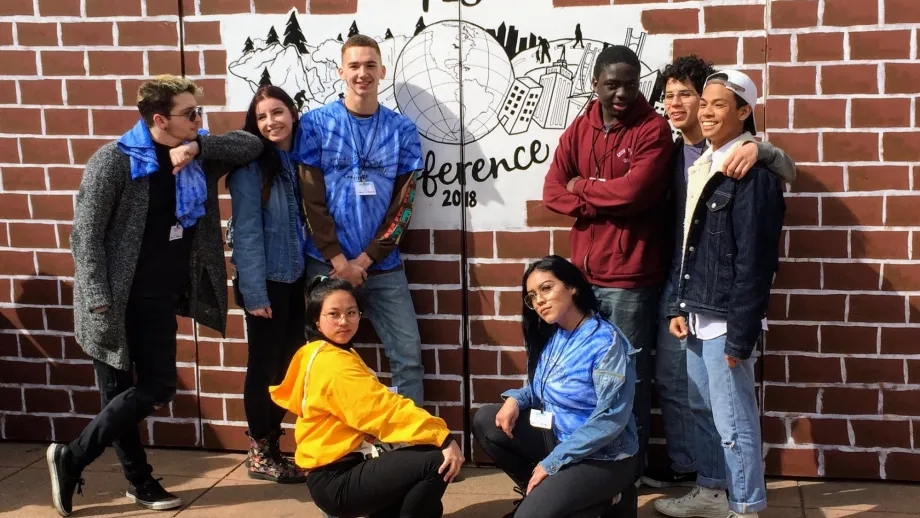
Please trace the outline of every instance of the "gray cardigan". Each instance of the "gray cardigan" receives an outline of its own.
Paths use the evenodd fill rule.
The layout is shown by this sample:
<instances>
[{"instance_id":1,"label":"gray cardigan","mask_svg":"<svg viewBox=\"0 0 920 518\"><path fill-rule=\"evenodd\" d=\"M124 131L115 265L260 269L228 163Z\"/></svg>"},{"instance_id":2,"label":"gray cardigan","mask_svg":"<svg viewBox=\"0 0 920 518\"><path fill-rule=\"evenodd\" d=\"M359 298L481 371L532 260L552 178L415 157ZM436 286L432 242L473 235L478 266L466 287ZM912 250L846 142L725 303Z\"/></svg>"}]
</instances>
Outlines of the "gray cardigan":
<instances>
[{"instance_id":1,"label":"gray cardigan","mask_svg":"<svg viewBox=\"0 0 920 518\"><path fill-rule=\"evenodd\" d=\"M125 315L143 236L149 199L149 183L147 177L131 181L130 159L112 142L101 147L88 161L77 196L71 244L75 265L75 275L73 300L75 339L89 356L120 370L130 370L130 363L125 326ZM205 215L198 221L192 247L190 271L191 291L187 306L177 309L178 314L194 318L197 322L224 334L226 326L227 304L226 271L218 201L218 180L230 171L256 159L262 151L261 139L247 132L235 131L219 136L201 136L199 156L207 178L208 190ZM92 309L108 305L108 312L94 313Z\"/></svg>"}]
</instances>

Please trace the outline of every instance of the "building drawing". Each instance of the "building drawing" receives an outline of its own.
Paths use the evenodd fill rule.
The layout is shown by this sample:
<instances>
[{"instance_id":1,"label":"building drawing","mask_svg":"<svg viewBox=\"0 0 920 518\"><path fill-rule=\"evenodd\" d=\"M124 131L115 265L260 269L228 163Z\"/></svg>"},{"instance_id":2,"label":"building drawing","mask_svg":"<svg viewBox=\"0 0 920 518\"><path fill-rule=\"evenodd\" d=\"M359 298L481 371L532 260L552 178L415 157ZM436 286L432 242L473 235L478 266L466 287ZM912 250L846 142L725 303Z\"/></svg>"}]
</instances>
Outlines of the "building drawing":
<instances>
[{"instance_id":1,"label":"building drawing","mask_svg":"<svg viewBox=\"0 0 920 518\"><path fill-rule=\"evenodd\" d=\"M534 120L542 127L546 129L564 129L567 122L567 115L569 104L569 98L572 94L574 74L568 69L568 65L563 59L553 63L540 78L540 85L543 89L543 93L539 99Z\"/></svg>"},{"instance_id":2,"label":"building drawing","mask_svg":"<svg viewBox=\"0 0 920 518\"><path fill-rule=\"evenodd\" d=\"M591 93L593 90L593 69L598 55L601 49L589 42L586 47L578 66L576 72L573 90L573 94L580 94Z\"/></svg>"},{"instance_id":3,"label":"building drawing","mask_svg":"<svg viewBox=\"0 0 920 518\"><path fill-rule=\"evenodd\" d=\"M506 131L512 135L526 132L529 128L542 93L544 88L530 77L524 77L516 78L506 97L499 115L500 122Z\"/></svg>"}]
</instances>

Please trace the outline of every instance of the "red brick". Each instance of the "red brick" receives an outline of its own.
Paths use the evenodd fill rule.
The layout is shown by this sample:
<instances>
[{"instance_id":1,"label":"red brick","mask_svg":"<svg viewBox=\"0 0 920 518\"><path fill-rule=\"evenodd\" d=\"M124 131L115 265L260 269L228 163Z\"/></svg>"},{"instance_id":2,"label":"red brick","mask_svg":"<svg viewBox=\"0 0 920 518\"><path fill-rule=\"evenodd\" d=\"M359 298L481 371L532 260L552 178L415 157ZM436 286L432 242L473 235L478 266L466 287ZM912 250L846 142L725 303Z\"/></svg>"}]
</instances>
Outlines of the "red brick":
<instances>
[{"instance_id":1,"label":"red brick","mask_svg":"<svg viewBox=\"0 0 920 518\"><path fill-rule=\"evenodd\" d=\"M832 226L855 225L882 225L882 206L884 199L880 196L853 196L847 197L823 198L822 203L822 224ZM889 218L891 213L889 208Z\"/></svg>"},{"instance_id":2,"label":"red brick","mask_svg":"<svg viewBox=\"0 0 920 518\"><path fill-rule=\"evenodd\" d=\"M90 74L94 76L121 75L144 75L143 58L143 52L139 51L89 51L89 66Z\"/></svg>"},{"instance_id":3,"label":"red brick","mask_svg":"<svg viewBox=\"0 0 920 518\"><path fill-rule=\"evenodd\" d=\"M882 327L881 332L881 354L916 354L920 353L920 327L898 328ZM910 383L915 383L917 380L909 380Z\"/></svg>"},{"instance_id":4,"label":"red brick","mask_svg":"<svg viewBox=\"0 0 920 518\"><path fill-rule=\"evenodd\" d=\"M791 437L795 444L843 445L850 446L847 421L843 419L803 418L792 419L791 426Z\"/></svg>"},{"instance_id":5,"label":"red brick","mask_svg":"<svg viewBox=\"0 0 920 518\"><path fill-rule=\"evenodd\" d=\"M909 166L878 165L862 166L850 165L848 169L848 177L849 191L909 190L910 174Z\"/></svg>"},{"instance_id":6,"label":"red brick","mask_svg":"<svg viewBox=\"0 0 920 518\"><path fill-rule=\"evenodd\" d=\"M840 230L791 230L789 234L789 251L790 257L801 258L847 258L847 232Z\"/></svg>"},{"instance_id":7,"label":"red brick","mask_svg":"<svg viewBox=\"0 0 920 518\"><path fill-rule=\"evenodd\" d=\"M5 428L5 440L52 441L51 421L49 417L40 416L8 414L4 416Z\"/></svg>"},{"instance_id":8,"label":"red brick","mask_svg":"<svg viewBox=\"0 0 920 518\"><path fill-rule=\"evenodd\" d=\"M49 364L50 380L50 385L95 387L95 371L93 365L88 363L80 364Z\"/></svg>"},{"instance_id":9,"label":"red brick","mask_svg":"<svg viewBox=\"0 0 920 518\"><path fill-rule=\"evenodd\" d=\"M879 65L873 64L847 64L845 65L828 65L822 67L821 78L822 93L827 95L838 94L879 94L877 74ZM890 88L886 85L886 91L890 93Z\"/></svg>"},{"instance_id":10,"label":"red brick","mask_svg":"<svg viewBox=\"0 0 920 518\"><path fill-rule=\"evenodd\" d=\"M504 391L521 388L522 384L521 380L509 379L477 379L475 378L471 380L472 392L472 402L488 402L501 401L501 395Z\"/></svg>"},{"instance_id":11,"label":"red brick","mask_svg":"<svg viewBox=\"0 0 920 518\"><path fill-rule=\"evenodd\" d=\"M63 104L62 96L63 86L63 82L59 80L41 79L43 80L20 80L20 87L22 98L22 104L57 105Z\"/></svg>"},{"instance_id":12,"label":"red brick","mask_svg":"<svg viewBox=\"0 0 920 518\"><path fill-rule=\"evenodd\" d=\"M790 296L789 309L789 318L793 320L824 321L843 321L845 305L845 296L836 294L818 295L793 294Z\"/></svg>"},{"instance_id":13,"label":"red brick","mask_svg":"<svg viewBox=\"0 0 920 518\"><path fill-rule=\"evenodd\" d=\"M898 291L920 291L920 263L915 263L911 264L889 264L885 266L885 281L888 286Z\"/></svg>"},{"instance_id":14,"label":"red brick","mask_svg":"<svg viewBox=\"0 0 920 518\"><path fill-rule=\"evenodd\" d=\"M222 42L220 32L220 21L191 22L184 22L185 40L185 44L190 45L199 45L197 44L208 45L213 44L220 45Z\"/></svg>"},{"instance_id":15,"label":"red brick","mask_svg":"<svg viewBox=\"0 0 920 518\"><path fill-rule=\"evenodd\" d=\"M39 12L41 16L49 17L50 16L68 16L77 17L81 16L81 0L39 0Z\"/></svg>"},{"instance_id":16,"label":"red brick","mask_svg":"<svg viewBox=\"0 0 920 518\"><path fill-rule=\"evenodd\" d=\"M450 345L456 345L460 343L460 320L423 319L418 320L418 326L421 339L423 344L439 345L443 344Z\"/></svg>"},{"instance_id":17,"label":"red brick","mask_svg":"<svg viewBox=\"0 0 920 518\"><path fill-rule=\"evenodd\" d=\"M13 22L0 22L0 45L7 46L11 46L14 44L13 31Z\"/></svg>"},{"instance_id":18,"label":"red brick","mask_svg":"<svg viewBox=\"0 0 920 518\"><path fill-rule=\"evenodd\" d=\"M470 287L520 287L522 282L525 266L523 263L503 263L501 264L469 264Z\"/></svg>"},{"instance_id":19,"label":"red brick","mask_svg":"<svg viewBox=\"0 0 920 518\"><path fill-rule=\"evenodd\" d=\"M643 28L650 34L694 34L699 32L698 9L668 9L664 10L646 9L642 13L641 18Z\"/></svg>"},{"instance_id":20,"label":"red brick","mask_svg":"<svg viewBox=\"0 0 920 518\"><path fill-rule=\"evenodd\" d=\"M829 450L824 450L825 472L825 476L840 478L878 478L880 475L880 464L879 453L875 452L860 452Z\"/></svg>"},{"instance_id":21,"label":"red brick","mask_svg":"<svg viewBox=\"0 0 920 518\"><path fill-rule=\"evenodd\" d=\"M26 388L24 392L25 394L25 404L27 412L32 413L56 413L71 412L71 407L70 396L66 390L57 390Z\"/></svg>"},{"instance_id":22,"label":"red brick","mask_svg":"<svg viewBox=\"0 0 920 518\"><path fill-rule=\"evenodd\" d=\"M851 415L878 415L878 409L879 393L878 389L843 387L827 387L823 389L822 406L822 414Z\"/></svg>"},{"instance_id":23,"label":"red brick","mask_svg":"<svg viewBox=\"0 0 920 518\"><path fill-rule=\"evenodd\" d=\"M477 345L523 346L523 340L521 326L520 322L510 321L484 320L475 320L470 322L470 345Z\"/></svg>"},{"instance_id":24,"label":"red brick","mask_svg":"<svg viewBox=\"0 0 920 518\"><path fill-rule=\"evenodd\" d=\"M787 351L818 352L818 339L817 341L818 329L816 326L789 325L774 325L771 323L769 331L766 334L766 348L770 351Z\"/></svg>"},{"instance_id":25,"label":"red brick","mask_svg":"<svg viewBox=\"0 0 920 518\"><path fill-rule=\"evenodd\" d=\"M550 232L496 232L496 239L498 246L497 254L499 258L526 259L536 259L544 257L549 253L550 247Z\"/></svg>"},{"instance_id":26,"label":"red brick","mask_svg":"<svg viewBox=\"0 0 920 518\"><path fill-rule=\"evenodd\" d=\"M887 481L915 481L920 470L920 455L912 453L902 452L892 452L887 454L885 471ZM914 432L916 438L918 433L915 420ZM888 16L886 12L886 20Z\"/></svg>"},{"instance_id":27,"label":"red brick","mask_svg":"<svg viewBox=\"0 0 920 518\"><path fill-rule=\"evenodd\" d=\"M770 447L764 457L766 474L773 475L808 477L816 477L818 466L818 451L810 449L791 449L776 447Z\"/></svg>"},{"instance_id":28,"label":"red brick","mask_svg":"<svg viewBox=\"0 0 920 518\"><path fill-rule=\"evenodd\" d=\"M906 93L920 93L920 87L917 83L920 79L920 63L912 62L907 63L885 63L885 93L889 94Z\"/></svg>"},{"instance_id":29,"label":"red brick","mask_svg":"<svg viewBox=\"0 0 920 518\"><path fill-rule=\"evenodd\" d=\"M790 127L789 110L790 100L784 99L768 98L764 107L766 128L768 129L786 129Z\"/></svg>"},{"instance_id":30,"label":"red brick","mask_svg":"<svg viewBox=\"0 0 920 518\"><path fill-rule=\"evenodd\" d=\"M66 81L68 97L68 105L75 105L96 106L103 105L118 105L118 100L115 80L104 80L90 79L86 80L74 79L70 79Z\"/></svg>"},{"instance_id":31,"label":"red brick","mask_svg":"<svg viewBox=\"0 0 920 518\"><path fill-rule=\"evenodd\" d=\"M526 217L527 225L531 227L552 227L571 228L576 219L556 213L551 211L544 206L542 201L526 201Z\"/></svg>"},{"instance_id":32,"label":"red brick","mask_svg":"<svg viewBox=\"0 0 920 518\"><path fill-rule=\"evenodd\" d=\"M905 323L905 297L898 295L876 295L854 294L850 298L848 322L856 322Z\"/></svg>"},{"instance_id":33,"label":"red brick","mask_svg":"<svg viewBox=\"0 0 920 518\"><path fill-rule=\"evenodd\" d=\"M406 274L411 284L460 284L460 265L455 261L438 261L406 259Z\"/></svg>"},{"instance_id":34,"label":"red brick","mask_svg":"<svg viewBox=\"0 0 920 518\"><path fill-rule=\"evenodd\" d=\"M849 32L850 54L850 60L871 60L906 59L910 57L911 30L889 30L886 31Z\"/></svg>"},{"instance_id":35,"label":"red brick","mask_svg":"<svg viewBox=\"0 0 920 518\"><path fill-rule=\"evenodd\" d=\"M704 21L706 32L727 32L757 30L764 30L764 5L726 5L724 6L707 6L703 8Z\"/></svg>"},{"instance_id":36,"label":"red brick","mask_svg":"<svg viewBox=\"0 0 920 518\"><path fill-rule=\"evenodd\" d=\"M46 109L44 114L46 131L46 135L85 135L89 133L89 110L80 108L76 109L61 108L63 109Z\"/></svg>"},{"instance_id":37,"label":"red brick","mask_svg":"<svg viewBox=\"0 0 920 518\"><path fill-rule=\"evenodd\" d=\"M72 255L66 250L61 252L37 252L39 274L72 277L74 273L74 263ZM72 311L68 310L65 312L68 317L72 318ZM72 331L72 328L68 329L58 329L56 330Z\"/></svg>"},{"instance_id":38,"label":"red brick","mask_svg":"<svg viewBox=\"0 0 920 518\"><path fill-rule=\"evenodd\" d=\"M701 56L717 65L732 65L737 63L737 53L738 37L720 37L718 38L709 38L675 39L673 45L673 55L678 56L693 54Z\"/></svg>"},{"instance_id":39,"label":"red brick","mask_svg":"<svg viewBox=\"0 0 920 518\"><path fill-rule=\"evenodd\" d=\"M914 196L889 196L887 200L886 220L884 224L892 226L916 226L920 225L920 213L917 209L920 197Z\"/></svg>"},{"instance_id":40,"label":"red brick","mask_svg":"<svg viewBox=\"0 0 920 518\"><path fill-rule=\"evenodd\" d=\"M73 212L74 196L70 194L52 194L51 193L38 196L32 196L33 218L38 219L63 220L72 220Z\"/></svg>"},{"instance_id":41,"label":"red brick","mask_svg":"<svg viewBox=\"0 0 920 518\"><path fill-rule=\"evenodd\" d=\"M888 414L906 416L920 416L920 399L916 398L916 390L895 390L883 389L883 406L882 410L884 414Z\"/></svg>"},{"instance_id":42,"label":"red brick","mask_svg":"<svg viewBox=\"0 0 920 518\"><path fill-rule=\"evenodd\" d=\"M176 2L146 2L146 12L147 16L179 16L179 7ZM195 14L195 0L182 0L182 13L186 16L191 16Z\"/></svg>"},{"instance_id":43,"label":"red brick","mask_svg":"<svg viewBox=\"0 0 920 518\"><path fill-rule=\"evenodd\" d=\"M475 375L494 375L498 374L498 355L495 350L479 349L469 349L469 360L470 374Z\"/></svg>"},{"instance_id":44,"label":"red brick","mask_svg":"<svg viewBox=\"0 0 920 518\"><path fill-rule=\"evenodd\" d=\"M9 191L14 191L19 190L24 191L45 190L44 171L42 168L34 167L5 167L0 169L0 174L2 174L2 185L4 190Z\"/></svg>"},{"instance_id":45,"label":"red brick","mask_svg":"<svg viewBox=\"0 0 920 518\"><path fill-rule=\"evenodd\" d=\"M86 70L84 66L84 51L42 51L41 54L43 76L82 76L86 75Z\"/></svg>"},{"instance_id":46,"label":"red brick","mask_svg":"<svg viewBox=\"0 0 920 518\"><path fill-rule=\"evenodd\" d=\"M912 23L920 23L920 10L916 9L917 5L913 0L884 0L885 16L885 22L889 24Z\"/></svg>"},{"instance_id":47,"label":"red brick","mask_svg":"<svg viewBox=\"0 0 920 518\"><path fill-rule=\"evenodd\" d=\"M435 314L435 292L432 290L422 289L424 290L414 289L410 294L412 298L413 304L418 314Z\"/></svg>"},{"instance_id":48,"label":"red brick","mask_svg":"<svg viewBox=\"0 0 920 518\"><path fill-rule=\"evenodd\" d=\"M111 141L110 139L86 138L82 138L80 139L71 139L71 145L73 152L73 163L77 165L84 165L94 153L103 145Z\"/></svg>"},{"instance_id":49,"label":"red brick","mask_svg":"<svg viewBox=\"0 0 920 518\"><path fill-rule=\"evenodd\" d=\"M824 271L824 289L833 290L864 290L873 291L879 289L880 270L881 264L847 263L827 263L823 265Z\"/></svg>"},{"instance_id":50,"label":"red brick","mask_svg":"<svg viewBox=\"0 0 920 518\"><path fill-rule=\"evenodd\" d=\"M200 0L199 9L201 15L226 14L251 13L249 0Z\"/></svg>"},{"instance_id":51,"label":"red brick","mask_svg":"<svg viewBox=\"0 0 920 518\"><path fill-rule=\"evenodd\" d=\"M66 139L57 139L21 138L20 143L22 154L22 162L26 164L65 164L70 162L69 153Z\"/></svg>"},{"instance_id":52,"label":"red brick","mask_svg":"<svg viewBox=\"0 0 920 518\"><path fill-rule=\"evenodd\" d=\"M246 430L245 426L219 425L208 423L202 423L202 447L210 449L223 449L241 451L247 451L249 443L245 434Z\"/></svg>"},{"instance_id":53,"label":"red brick","mask_svg":"<svg viewBox=\"0 0 920 518\"><path fill-rule=\"evenodd\" d=\"M10 241L10 246L20 248L48 248L53 249L58 247L55 226L51 224L9 223Z\"/></svg>"},{"instance_id":54,"label":"red brick","mask_svg":"<svg viewBox=\"0 0 920 518\"><path fill-rule=\"evenodd\" d=\"M58 42L57 23L38 23L18 22L17 27L18 43L22 46L58 46Z\"/></svg>"},{"instance_id":55,"label":"red brick","mask_svg":"<svg viewBox=\"0 0 920 518\"><path fill-rule=\"evenodd\" d=\"M851 254L852 258L893 259L908 259L908 231L866 231L852 230L851 235Z\"/></svg>"},{"instance_id":56,"label":"red brick","mask_svg":"<svg viewBox=\"0 0 920 518\"><path fill-rule=\"evenodd\" d=\"M17 104L16 81L14 80L0 80L0 104Z\"/></svg>"},{"instance_id":57,"label":"red brick","mask_svg":"<svg viewBox=\"0 0 920 518\"><path fill-rule=\"evenodd\" d=\"M20 304L49 305L59 305L58 286L58 281L45 279L15 279L13 282L13 299ZM50 337L50 339L57 342L57 348L60 349L61 337ZM26 227L41 225L41 224L18 223Z\"/></svg>"},{"instance_id":58,"label":"red brick","mask_svg":"<svg viewBox=\"0 0 920 518\"><path fill-rule=\"evenodd\" d=\"M23 412L22 390L18 387L0 387L0 410L6 411Z\"/></svg>"},{"instance_id":59,"label":"red brick","mask_svg":"<svg viewBox=\"0 0 920 518\"><path fill-rule=\"evenodd\" d=\"M817 357L795 356L789 358L789 382L796 383L842 383L842 379L840 359L832 357Z\"/></svg>"},{"instance_id":60,"label":"red brick","mask_svg":"<svg viewBox=\"0 0 920 518\"><path fill-rule=\"evenodd\" d=\"M863 383L867 384L888 383L905 383L904 360L898 359L844 358L847 375L847 383Z\"/></svg>"},{"instance_id":61,"label":"red brick","mask_svg":"<svg viewBox=\"0 0 920 518\"><path fill-rule=\"evenodd\" d=\"M26 362L11 360L0 360L0 375L2 375L5 384L38 384L43 385L47 383L46 368L46 364L37 362Z\"/></svg>"},{"instance_id":62,"label":"red brick","mask_svg":"<svg viewBox=\"0 0 920 518\"><path fill-rule=\"evenodd\" d=\"M844 128L846 124L846 99L795 99L794 104L794 110L793 127L798 128Z\"/></svg>"},{"instance_id":63,"label":"red brick","mask_svg":"<svg viewBox=\"0 0 920 518\"><path fill-rule=\"evenodd\" d=\"M920 161L920 132L885 132L883 138L883 147L885 151L884 159L887 161L899 161L916 162Z\"/></svg>"},{"instance_id":64,"label":"red brick","mask_svg":"<svg viewBox=\"0 0 920 518\"><path fill-rule=\"evenodd\" d=\"M831 354L877 354L877 327L821 325L820 329L821 337L821 352Z\"/></svg>"},{"instance_id":65,"label":"red brick","mask_svg":"<svg viewBox=\"0 0 920 518\"><path fill-rule=\"evenodd\" d=\"M124 46L174 46L178 45L178 41L177 24L174 22L158 21L159 22L145 21L138 22L130 21L117 21L119 36L119 45Z\"/></svg>"},{"instance_id":66,"label":"red brick","mask_svg":"<svg viewBox=\"0 0 920 518\"><path fill-rule=\"evenodd\" d=\"M874 25L878 23L878 4L871 2L866 2L862 0L825 0L823 22L824 26L841 26Z\"/></svg>"},{"instance_id":67,"label":"red brick","mask_svg":"<svg viewBox=\"0 0 920 518\"><path fill-rule=\"evenodd\" d=\"M844 57L843 42L843 33L839 32L830 32L826 33L802 33L797 35L798 51L797 60L801 62L816 61L842 61ZM782 5L786 3L796 3L794 2L778 2L771 5L771 9L775 10L777 5Z\"/></svg>"},{"instance_id":68,"label":"red brick","mask_svg":"<svg viewBox=\"0 0 920 518\"><path fill-rule=\"evenodd\" d=\"M37 74L36 59L36 55L35 51L17 50L0 50L0 75L33 75ZM48 74L47 69L43 73Z\"/></svg>"},{"instance_id":69,"label":"red brick","mask_svg":"<svg viewBox=\"0 0 920 518\"><path fill-rule=\"evenodd\" d=\"M245 113L237 112L213 112L207 114L207 126L212 133L216 134L220 134L228 131L240 129L243 125L245 118Z\"/></svg>"},{"instance_id":70,"label":"red brick","mask_svg":"<svg viewBox=\"0 0 920 518\"><path fill-rule=\"evenodd\" d=\"M24 194L16 194L4 193L0 195L0 219L26 219L30 218L29 202L28 195Z\"/></svg>"},{"instance_id":71,"label":"red brick","mask_svg":"<svg viewBox=\"0 0 920 518\"><path fill-rule=\"evenodd\" d=\"M818 133L789 133L770 131L770 141L773 145L781 148L791 156L793 156L797 162L818 162Z\"/></svg>"},{"instance_id":72,"label":"red brick","mask_svg":"<svg viewBox=\"0 0 920 518\"><path fill-rule=\"evenodd\" d=\"M130 16L141 16L141 0L86 0L86 13L88 17Z\"/></svg>"},{"instance_id":73,"label":"red brick","mask_svg":"<svg viewBox=\"0 0 920 518\"><path fill-rule=\"evenodd\" d=\"M211 75L225 73L228 63L226 50L203 50L205 68L202 72Z\"/></svg>"},{"instance_id":74,"label":"red brick","mask_svg":"<svg viewBox=\"0 0 920 518\"><path fill-rule=\"evenodd\" d=\"M0 7L0 16L26 15L31 16L35 14L32 0L5 0Z\"/></svg>"},{"instance_id":75,"label":"red brick","mask_svg":"<svg viewBox=\"0 0 920 518\"><path fill-rule=\"evenodd\" d=\"M815 413L818 393L818 388L814 387L795 387L775 385L767 385L764 390L765 400L764 407L764 411L781 412L796 412Z\"/></svg>"},{"instance_id":76,"label":"red brick","mask_svg":"<svg viewBox=\"0 0 920 518\"><path fill-rule=\"evenodd\" d=\"M460 397L461 382L456 380L444 380L424 379L424 387L425 399L428 401L457 401Z\"/></svg>"},{"instance_id":77,"label":"red brick","mask_svg":"<svg viewBox=\"0 0 920 518\"><path fill-rule=\"evenodd\" d=\"M820 272L821 264L816 262L781 262L776 277L773 284L773 289L820 289Z\"/></svg>"},{"instance_id":78,"label":"red brick","mask_svg":"<svg viewBox=\"0 0 920 518\"><path fill-rule=\"evenodd\" d=\"M158 446L176 446L183 447L196 446L198 443L198 435L196 423L153 421L153 442Z\"/></svg>"},{"instance_id":79,"label":"red brick","mask_svg":"<svg viewBox=\"0 0 920 518\"><path fill-rule=\"evenodd\" d=\"M836 132L824 132L823 137L824 160L832 162L865 161L878 161L879 155L878 137L877 133Z\"/></svg>"},{"instance_id":80,"label":"red brick","mask_svg":"<svg viewBox=\"0 0 920 518\"><path fill-rule=\"evenodd\" d=\"M122 110L96 110L92 110L93 130L93 135L115 136L119 136L127 131L137 123L139 119L139 115L136 109Z\"/></svg>"},{"instance_id":81,"label":"red brick","mask_svg":"<svg viewBox=\"0 0 920 518\"><path fill-rule=\"evenodd\" d=\"M782 66L768 65L769 73L769 90L771 95L810 95L816 93L815 83L814 79L817 75L816 67L812 66Z\"/></svg>"},{"instance_id":82,"label":"red brick","mask_svg":"<svg viewBox=\"0 0 920 518\"><path fill-rule=\"evenodd\" d=\"M793 1L771 2L770 8L771 20L770 27L778 29L816 27L818 23L818 0L795 0Z\"/></svg>"},{"instance_id":83,"label":"red brick","mask_svg":"<svg viewBox=\"0 0 920 518\"><path fill-rule=\"evenodd\" d=\"M839 166L811 165L805 165L803 166L797 166L797 176L795 181L792 185L792 192L844 192L843 167ZM792 198L787 198L787 205ZM788 207L787 209L787 220L788 218Z\"/></svg>"}]
</instances>

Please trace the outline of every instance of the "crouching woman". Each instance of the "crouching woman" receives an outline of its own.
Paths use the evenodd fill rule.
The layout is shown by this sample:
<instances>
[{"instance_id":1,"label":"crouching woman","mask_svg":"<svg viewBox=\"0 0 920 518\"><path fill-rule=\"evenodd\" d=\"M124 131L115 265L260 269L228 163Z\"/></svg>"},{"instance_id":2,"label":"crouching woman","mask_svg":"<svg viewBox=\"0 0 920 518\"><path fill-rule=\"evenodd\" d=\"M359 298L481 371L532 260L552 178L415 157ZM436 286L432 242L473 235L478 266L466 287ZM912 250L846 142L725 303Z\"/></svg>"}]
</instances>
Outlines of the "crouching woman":
<instances>
[{"instance_id":1,"label":"crouching woman","mask_svg":"<svg viewBox=\"0 0 920 518\"><path fill-rule=\"evenodd\" d=\"M494 461L517 485L516 490L525 497L516 502L518 508L507 515L531 518L597 518L601 516L636 518L636 489L633 483L638 451L637 429L632 410L636 379L634 353L621 331L598 314L598 300L584 276L572 263L558 256L550 256L530 266L523 279L523 333L528 357L526 386L503 393L504 403L485 406L476 413L473 422L475 438Z\"/></svg>"},{"instance_id":2,"label":"crouching woman","mask_svg":"<svg viewBox=\"0 0 920 518\"><path fill-rule=\"evenodd\" d=\"M459 473L464 457L443 420L418 407L410 400L392 392L380 382L354 349L351 342L358 328L361 314L351 283L340 279L317 277L310 283L306 312L307 326L311 341L297 351L281 384L270 388L272 401L298 416L295 427L295 463L309 472L306 481L313 501L325 513L342 518L360 516L438 518L444 513L441 500L447 485ZM382 444L403 446L397 449L383 448Z\"/></svg>"}]
</instances>

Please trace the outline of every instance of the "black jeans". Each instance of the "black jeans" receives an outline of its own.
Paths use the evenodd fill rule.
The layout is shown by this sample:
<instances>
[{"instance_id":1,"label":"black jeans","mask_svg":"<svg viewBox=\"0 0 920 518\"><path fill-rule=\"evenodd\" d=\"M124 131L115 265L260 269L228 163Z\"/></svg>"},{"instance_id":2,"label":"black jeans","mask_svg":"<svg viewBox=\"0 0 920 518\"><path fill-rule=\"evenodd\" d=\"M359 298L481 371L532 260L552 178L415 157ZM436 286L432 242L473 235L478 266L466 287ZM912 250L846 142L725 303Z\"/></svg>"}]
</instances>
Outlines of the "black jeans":
<instances>
[{"instance_id":1,"label":"black jeans","mask_svg":"<svg viewBox=\"0 0 920 518\"><path fill-rule=\"evenodd\" d=\"M437 473L445 458L440 448L429 446L413 446L389 452L374 459L364 460L361 456L353 455L332 464L310 471L306 480L313 501L322 511L339 518L366 516L370 518L440 518L443 514L442 498L447 486L442 474Z\"/></svg>"},{"instance_id":2,"label":"black jeans","mask_svg":"<svg viewBox=\"0 0 920 518\"><path fill-rule=\"evenodd\" d=\"M260 440L280 431L286 410L273 403L269 393L269 386L279 384L283 379L292 358L298 349L305 344L305 278L302 277L293 283L266 281L268 297L271 305L272 318L257 317L247 313L245 317L248 331L248 360L244 388L244 406L252 439Z\"/></svg>"},{"instance_id":3,"label":"black jeans","mask_svg":"<svg viewBox=\"0 0 920 518\"><path fill-rule=\"evenodd\" d=\"M637 514L637 493L634 483L637 458L633 456L617 461L584 460L569 465L543 480L518 506L516 515L525 518L593 518L612 516L619 518L635 518ZM536 467L555 447L556 442L551 431L534 428L529 422L529 410L522 411L512 431L513 439L508 437L494 422L501 405L494 404L482 407L476 412L472 425L475 438L499 468L507 474L522 490L526 490L533 471ZM613 509L609 503L619 493L622 499Z\"/></svg>"},{"instance_id":4,"label":"black jeans","mask_svg":"<svg viewBox=\"0 0 920 518\"><path fill-rule=\"evenodd\" d=\"M176 298L131 298L126 308L125 325L130 356L134 371L121 371L94 359L97 382L101 394L102 410L69 446L73 459L73 468L80 472L102 454L110 445L114 448L127 479L132 483L144 481L152 472L138 432L138 424L158 408L168 405L175 394L177 382L176 355Z\"/></svg>"}]
</instances>

